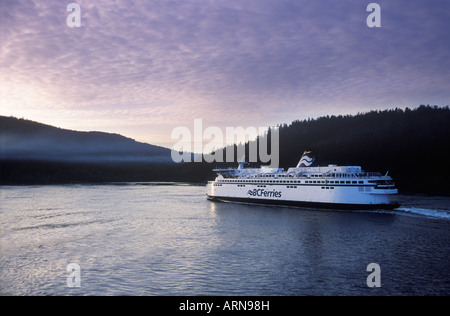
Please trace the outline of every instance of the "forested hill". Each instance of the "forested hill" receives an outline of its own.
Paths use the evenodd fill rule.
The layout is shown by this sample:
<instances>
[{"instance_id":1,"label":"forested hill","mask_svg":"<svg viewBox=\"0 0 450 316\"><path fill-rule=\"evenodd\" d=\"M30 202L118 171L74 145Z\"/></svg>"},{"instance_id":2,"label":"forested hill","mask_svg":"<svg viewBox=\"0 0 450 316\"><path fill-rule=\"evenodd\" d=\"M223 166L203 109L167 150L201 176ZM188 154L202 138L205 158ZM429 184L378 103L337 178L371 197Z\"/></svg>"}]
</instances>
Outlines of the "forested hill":
<instances>
[{"instance_id":1,"label":"forested hill","mask_svg":"<svg viewBox=\"0 0 450 316\"><path fill-rule=\"evenodd\" d=\"M377 171L383 174L389 171L400 191L404 193L420 193L450 195L450 186L448 182L450 175L449 156L448 151L450 147L450 107L422 106L415 109L395 109L371 112L354 115L320 117L315 119L298 120L291 123L277 126L280 135L279 146L280 167L285 169L296 166L305 150L311 150L315 152L320 166L330 164L360 166L366 171ZM207 174L207 170L211 168L210 164L204 164L204 170L197 174ZM222 163L213 165L218 167L233 166L238 164ZM201 166L192 164L185 166L202 170ZM246 143L246 154L248 158L249 143ZM257 167L259 163L254 163L249 166Z\"/></svg>"},{"instance_id":2,"label":"forested hill","mask_svg":"<svg viewBox=\"0 0 450 316\"><path fill-rule=\"evenodd\" d=\"M402 192L431 193L450 195L450 185L448 181L450 177L449 155L450 143L450 107L441 107L421 106L413 110L406 108L406 110L398 109L379 111L373 111L353 116L330 116L300 121L295 121L289 125L285 124L280 126L280 165L285 168L296 165L305 148L316 152L321 165L333 164L362 166L365 171L372 171L389 172Z\"/></svg>"},{"instance_id":3,"label":"forested hill","mask_svg":"<svg viewBox=\"0 0 450 316\"><path fill-rule=\"evenodd\" d=\"M312 150L317 154L320 165L336 164L361 166L365 171L378 171L384 174L389 171L401 193L418 193L450 195L450 171L448 151L450 147L450 107L421 106L415 109L396 109L341 116L329 116L293 122L278 126L280 137L280 167L286 168L295 166L305 150ZM197 162L178 164L160 162L170 160L170 150L136 142L120 135L102 134L57 130L53 127L40 127L42 132L38 138L31 127L9 128L9 135L21 135L23 141L33 139L20 148L23 155L32 153L28 149L39 147L43 153L64 153L65 146L52 148L45 130L47 129L58 135L59 143L85 144L104 144L85 154L97 159L72 161L36 160L30 156L26 159L12 159L5 156L5 150L17 149L18 144L10 138L5 142L6 126L0 126L0 135L2 139L1 184L74 182L145 181L171 181L204 182L213 179L215 175L211 170L216 167L236 166L236 164ZM130 157L146 157L146 159L129 161ZM2 124L8 120L2 119Z\"/></svg>"},{"instance_id":4,"label":"forested hill","mask_svg":"<svg viewBox=\"0 0 450 316\"><path fill-rule=\"evenodd\" d=\"M144 143L116 134L101 132L85 132L63 129L29 120L0 116L0 159L5 160L24 160L70 162L166 162L172 162L169 149Z\"/></svg>"},{"instance_id":5,"label":"forested hill","mask_svg":"<svg viewBox=\"0 0 450 316\"><path fill-rule=\"evenodd\" d=\"M146 181L159 180L166 175L161 167L174 166L170 153L170 149L139 142L121 135L101 132L83 132L63 129L24 119L0 116L0 184L35 184L107 182L124 181Z\"/></svg>"}]
</instances>

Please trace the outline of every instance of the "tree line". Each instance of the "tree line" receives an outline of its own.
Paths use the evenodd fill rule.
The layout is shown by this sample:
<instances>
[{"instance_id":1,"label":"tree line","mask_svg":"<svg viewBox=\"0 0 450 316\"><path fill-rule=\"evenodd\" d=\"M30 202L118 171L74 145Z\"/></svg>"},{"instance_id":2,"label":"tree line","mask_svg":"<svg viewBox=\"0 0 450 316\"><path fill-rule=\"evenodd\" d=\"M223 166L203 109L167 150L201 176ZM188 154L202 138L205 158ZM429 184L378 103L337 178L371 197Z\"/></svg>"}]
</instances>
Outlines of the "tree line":
<instances>
[{"instance_id":1,"label":"tree line","mask_svg":"<svg viewBox=\"0 0 450 316\"><path fill-rule=\"evenodd\" d=\"M276 128L279 134L279 159L281 168L287 168L296 166L304 150L311 150L316 153L320 165L336 164L361 166L365 171L378 171L384 174L389 171L401 193L416 193L450 195L450 186L448 182L450 171L447 151L450 146L450 110L448 106L444 107L422 105L417 108L378 110L352 115L326 116L294 121L289 124L281 124L269 130L268 134L261 136L256 142L260 141L262 137L268 137L270 151L270 133ZM79 163L23 160L2 160L0 174L1 184L44 183L134 181L174 181L204 183L215 178L212 168L235 167L238 163L215 163L199 162L171 164L111 162L107 163ZM249 143L234 145L237 153L237 146L244 146L248 154ZM250 164L254 167L261 166L261 161ZM234 157L237 162L242 157Z\"/></svg>"}]
</instances>

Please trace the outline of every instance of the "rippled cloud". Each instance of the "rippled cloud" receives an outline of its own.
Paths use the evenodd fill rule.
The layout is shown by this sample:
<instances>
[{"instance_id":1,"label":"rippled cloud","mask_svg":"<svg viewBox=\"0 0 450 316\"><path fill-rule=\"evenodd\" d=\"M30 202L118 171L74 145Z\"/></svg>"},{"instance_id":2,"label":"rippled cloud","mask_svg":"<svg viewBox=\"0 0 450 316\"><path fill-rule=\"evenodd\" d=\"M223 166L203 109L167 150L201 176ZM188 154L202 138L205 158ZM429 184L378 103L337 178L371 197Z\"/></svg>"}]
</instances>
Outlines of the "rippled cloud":
<instances>
[{"instance_id":1,"label":"rippled cloud","mask_svg":"<svg viewBox=\"0 0 450 316\"><path fill-rule=\"evenodd\" d=\"M81 28L69 28L66 24L68 1L23 1L3 1L0 19L2 40L1 61L2 99L1 114L21 116L75 129L95 129L117 132L143 140L166 143L172 127L191 124L194 118L202 118L206 124L221 126L258 126L289 122L295 119L330 114L354 113L371 109L426 104L448 105L450 77L449 51L450 7L448 1L397 1L378 1L382 11L382 28L369 28L366 24L368 2L347 0L341 1L242 0L102 1L77 0L81 8Z\"/></svg>"}]
</instances>

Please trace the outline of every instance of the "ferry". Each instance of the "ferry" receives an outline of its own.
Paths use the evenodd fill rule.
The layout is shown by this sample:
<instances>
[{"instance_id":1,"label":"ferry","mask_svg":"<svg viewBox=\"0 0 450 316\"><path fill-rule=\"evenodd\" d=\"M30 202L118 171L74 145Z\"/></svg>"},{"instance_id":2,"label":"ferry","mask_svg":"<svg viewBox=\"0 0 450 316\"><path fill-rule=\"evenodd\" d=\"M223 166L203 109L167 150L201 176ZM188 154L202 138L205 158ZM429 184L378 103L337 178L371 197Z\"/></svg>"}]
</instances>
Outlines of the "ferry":
<instances>
[{"instance_id":1,"label":"ferry","mask_svg":"<svg viewBox=\"0 0 450 316\"><path fill-rule=\"evenodd\" d=\"M360 166L340 166L332 164L325 166L318 166L315 154L310 151L305 151L296 167L287 169L263 167L259 168L244 168L247 163L242 160L237 168L213 169L218 174L214 181L209 181L207 185L207 198L214 201L294 206L342 209L396 209L400 204L391 201L391 197L398 193L392 178L387 173L383 175L378 172L364 172Z\"/></svg>"}]
</instances>

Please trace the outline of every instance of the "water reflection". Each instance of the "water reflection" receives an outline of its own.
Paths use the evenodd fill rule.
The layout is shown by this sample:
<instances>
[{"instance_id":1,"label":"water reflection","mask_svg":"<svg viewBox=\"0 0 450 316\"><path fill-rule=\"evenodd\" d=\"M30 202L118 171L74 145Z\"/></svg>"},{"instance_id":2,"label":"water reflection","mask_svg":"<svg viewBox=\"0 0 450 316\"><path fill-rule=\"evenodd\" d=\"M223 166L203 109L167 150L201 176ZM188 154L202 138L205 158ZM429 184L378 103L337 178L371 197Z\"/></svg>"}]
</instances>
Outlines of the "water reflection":
<instances>
[{"instance_id":1,"label":"water reflection","mask_svg":"<svg viewBox=\"0 0 450 316\"><path fill-rule=\"evenodd\" d=\"M207 201L204 196L204 187L166 185L77 186L30 187L18 187L2 189L1 222L2 259L0 263L0 279L3 295L45 294L50 295L124 295L296 295L319 294L364 294L367 263L378 262L386 274L382 289L390 294L407 294L412 284L423 293L448 293L445 286L450 240L447 221L433 220L402 215L396 212L355 212L249 205ZM82 287L75 292L67 292L65 267L71 262L78 263L82 270ZM395 280L395 284L389 284L389 280ZM409 206L416 207L412 201Z\"/></svg>"}]
</instances>

